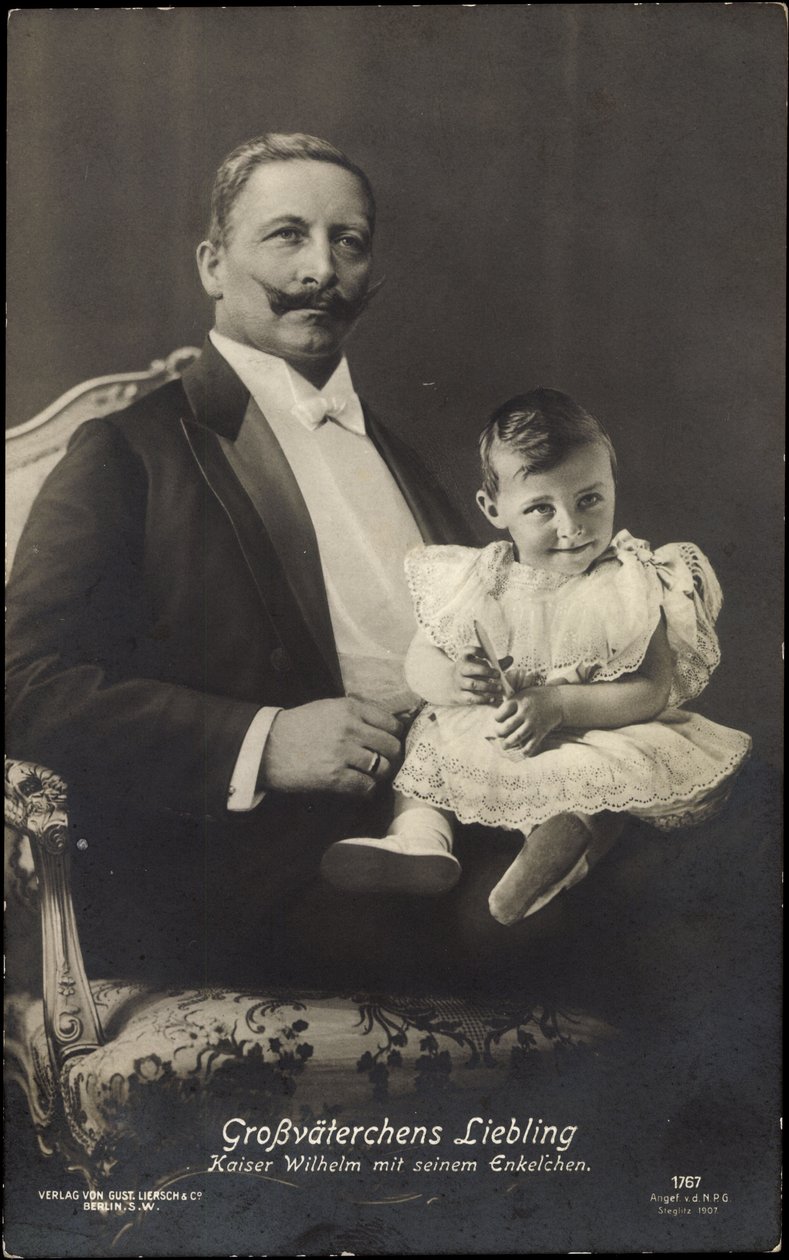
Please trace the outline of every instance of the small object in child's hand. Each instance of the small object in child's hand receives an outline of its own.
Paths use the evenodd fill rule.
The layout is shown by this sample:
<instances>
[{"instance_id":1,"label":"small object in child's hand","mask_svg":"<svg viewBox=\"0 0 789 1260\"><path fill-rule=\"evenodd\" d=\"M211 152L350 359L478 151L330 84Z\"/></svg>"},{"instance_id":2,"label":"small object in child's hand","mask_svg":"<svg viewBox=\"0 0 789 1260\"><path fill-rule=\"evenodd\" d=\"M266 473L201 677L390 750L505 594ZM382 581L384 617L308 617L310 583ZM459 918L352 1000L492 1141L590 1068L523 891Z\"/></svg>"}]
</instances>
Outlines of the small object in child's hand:
<instances>
[{"instance_id":1,"label":"small object in child's hand","mask_svg":"<svg viewBox=\"0 0 789 1260\"><path fill-rule=\"evenodd\" d=\"M487 663L495 672L501 685L503 694L507 699L514 696L514 690L505 675L496 655L495 649L489 635L479 621L474 620L474 628Z\"/></svg>"}]
</instances>

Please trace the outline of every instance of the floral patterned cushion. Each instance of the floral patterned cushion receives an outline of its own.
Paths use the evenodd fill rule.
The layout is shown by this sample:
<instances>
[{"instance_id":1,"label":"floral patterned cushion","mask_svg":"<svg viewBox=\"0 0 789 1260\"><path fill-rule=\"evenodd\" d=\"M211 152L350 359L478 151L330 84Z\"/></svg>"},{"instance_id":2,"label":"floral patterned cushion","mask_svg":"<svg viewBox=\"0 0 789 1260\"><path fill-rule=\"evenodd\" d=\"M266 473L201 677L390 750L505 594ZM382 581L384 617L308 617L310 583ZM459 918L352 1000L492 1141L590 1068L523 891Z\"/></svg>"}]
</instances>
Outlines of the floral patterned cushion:
<instances>
[{"instance_id":1,"label":"floral patterned cushion","mask_svg":"<svg viewBox=\"0 0 789 1260\"><path fill-rule=\"evenodd\" d=\"M107 1044L66 1061L59 1076L71 1146L88 1162L95 1176L104 1177L145 1151L147 1160L177 1142L177 1158L183 1167L186 1134L191 1133L197 1160L216 1145L223 1123L232 1116L309 1118L343 1113L361 1118L386 1106L393 1114L424 1097L489 1087L520 1073L553 1070L563 1056L589 1053L613 1035L613 1029L593 1017L502 1001L381 997L366 994L340 995L261 993L228 989L148 991L142 986L101 981L92 985ZM56 1082L46 1048L41 1004L22 994L10 997L7 1023L10 1057L26 1090L40 1134L55 1115Z\"/></svg>"}]
</instances>

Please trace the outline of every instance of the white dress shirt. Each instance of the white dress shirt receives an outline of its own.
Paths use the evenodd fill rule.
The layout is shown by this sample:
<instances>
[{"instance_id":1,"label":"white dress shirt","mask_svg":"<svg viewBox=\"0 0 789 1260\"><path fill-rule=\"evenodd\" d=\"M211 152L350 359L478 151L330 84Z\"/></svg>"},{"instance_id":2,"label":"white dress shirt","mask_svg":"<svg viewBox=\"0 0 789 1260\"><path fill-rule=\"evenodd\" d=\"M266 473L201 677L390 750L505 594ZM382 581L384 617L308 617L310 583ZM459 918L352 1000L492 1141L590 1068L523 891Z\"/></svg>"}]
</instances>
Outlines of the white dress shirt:
<instances>
[{"instance_id":1,"label":"white dress shirt","mask_svg":"<svg viewBox=\"0 0 789 1260\"><path fill-rule=\"evenodd\" d=\"M311 518L318 545L337 652L346 695L362 695L395 712L411 708L419 699L408 689L403 672L404 659L416 627L404 570L406 552L423 540L398 485L366 432L363 412L344 357L320 392L282 359L237 342L212 329L210 339L242 381L269 424L294 473ZM250 725L232 775L228 805L231 810L251 810L263 797L255 790L262 754L277 708L262 707Z\"/></svg>"}]
</instances>

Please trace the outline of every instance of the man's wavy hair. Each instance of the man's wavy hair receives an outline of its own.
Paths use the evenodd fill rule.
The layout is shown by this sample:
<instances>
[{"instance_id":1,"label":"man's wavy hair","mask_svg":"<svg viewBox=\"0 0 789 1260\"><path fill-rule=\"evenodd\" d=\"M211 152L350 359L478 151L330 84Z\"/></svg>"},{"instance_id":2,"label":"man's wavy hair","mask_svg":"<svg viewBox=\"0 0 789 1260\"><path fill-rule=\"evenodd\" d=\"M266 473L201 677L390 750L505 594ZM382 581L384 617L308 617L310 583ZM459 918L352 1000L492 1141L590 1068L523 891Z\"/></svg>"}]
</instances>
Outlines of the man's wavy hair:
<instances>
[{"instance_id":1,"label":"man's wavy hair","mask_svg":"<svg viewBox=\"0 0 789 1260\"><path fill-rule=\"evenodd\" d=\"M367 175L340 150L325 140L302 133L267 133L242 143L226 157L218 168L212 189L208 238L215 247L227 244L229 219L233 206L253 172L260 166L273 162L307 160L330 163L345 169L357 177L363 188L369 204L370 228L375 228L375 200L373 190Z\"/></svg>"},{"instance_id":2,"label":"man's wavy hair","mask_svg":"<svg viewBox=\"0 0 789 1260\"><path fill-rule=\"evenodd\" d=\"M548 471L560 463L571 451L600 441L609 451L613 475L616 480L617 468L616 455L610 437L601 423L568 395L556 390L540 387L525 394L514 396L494 411L479 439L482 474L482 489L490 499L495 499L500 487L494 460L497 446L503 446L516 452L523 460L524 469L528 472Z\"/></svg>"}]
</instances>

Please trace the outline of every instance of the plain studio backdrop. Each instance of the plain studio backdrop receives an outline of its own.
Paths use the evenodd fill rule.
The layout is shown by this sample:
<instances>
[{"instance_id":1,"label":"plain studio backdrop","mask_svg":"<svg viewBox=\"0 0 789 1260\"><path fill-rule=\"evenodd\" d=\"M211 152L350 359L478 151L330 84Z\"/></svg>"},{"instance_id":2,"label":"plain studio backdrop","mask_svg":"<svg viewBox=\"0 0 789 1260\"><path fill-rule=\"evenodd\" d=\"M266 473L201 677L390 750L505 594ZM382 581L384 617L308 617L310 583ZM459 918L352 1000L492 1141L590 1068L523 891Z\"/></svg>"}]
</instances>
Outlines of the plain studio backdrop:
<instances>
[{"instance_id":1,"label":"plain studio backdrop","mask_svg":"<svg viewBox=\"0 0 789 1260\"><path fill-rule=\"evenodd\" d=\"M783 333L785 14L781 5L675 5L349 6L155 10L16 10L10 15L8 424L24 422L69 387L95 375L141 369L181 345L200 345L212 318L194 266L194 247L204 234L211 178L218 162L236 143L267 130L306 131L334 141L369 173L378 197L377 274L387 281L349 346L356 386L390 424L425 455L472 516L477 434L493 405L538 383L567 390L608 424L620 455L620 524L656 545L689 537L709 553L727 597L720 627L725 662L698 707L710 717L754 734L756 754L777 761L779 730Z\"/></svg>"}]
</instances>

